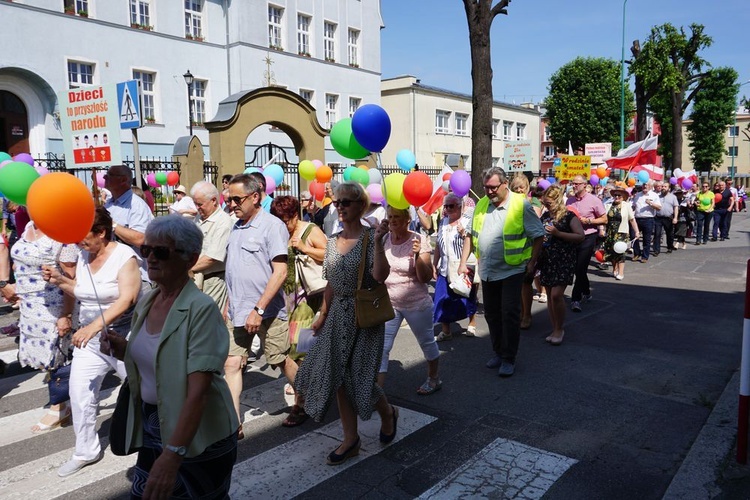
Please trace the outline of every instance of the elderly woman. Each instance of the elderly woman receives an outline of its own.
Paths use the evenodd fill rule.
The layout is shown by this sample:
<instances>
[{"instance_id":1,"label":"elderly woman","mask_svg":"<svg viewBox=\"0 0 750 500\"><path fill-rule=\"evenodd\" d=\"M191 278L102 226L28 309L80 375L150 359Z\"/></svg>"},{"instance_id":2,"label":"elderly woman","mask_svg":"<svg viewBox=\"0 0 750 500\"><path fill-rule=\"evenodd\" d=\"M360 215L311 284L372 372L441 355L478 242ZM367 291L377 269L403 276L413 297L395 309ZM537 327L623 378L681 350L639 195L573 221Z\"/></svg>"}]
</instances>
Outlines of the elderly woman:
<instances>
[{"instance_id":1,"label":"elderly woman","mask_svg":"<svg viewBox=\"0 0 750 500\"><path fill-rule=\"evenodd\" d=\"M477 306L477 290L474 286L469 297L463 297L453 292L448 285L450 279L459 279L456 271L460 261L464 241L465 229L470 223L473 210L462 217L462 200L453 193L449 193L445 196L443 204L444 216L437 231L436 245L433 257L433 265L436 270L435 275L436 279L434 299L433 323L441 323L442 331L436 338L437 342L452 340L452 334L450 330L450 323L474 316ZM472 326L471 322L468 332L473 336Z\"/></svg>"},{"instance_id":2,"label":"elderly woman","mask_svg":"<svg viewBox=\"0 0 750 500\"><path fill-rule=\"evenodd\" d=\"M329 239L324 264L324 276L328 281L320 314L312 326L317 338L296 376L295 389L304 398L305 411L318 422L322 420L335 396L342 424L344 441L326 457L328 465L338 465L359 454L360 440L358 433L357 416L367 421L375 408L381 417L380 441L384 444L392 443L397 431L398 410L389 403L382 389L376 382L384 345L384 325L367 328L359 328L356 321L354 296L357 288L360 263L365 257L362 288L370 288L387 280L390 271L383 244L383 238L388 232L388 225L384 221L376 229L363 227L361 219L369 205L368 195L359 183L345 182L335 188L335 206L344 230Z\"/></svg>"},{"instance_id":3,"label":"elderly woman","mask_svg":"<svg viewBox=\"0 0 750 500\"><path fill-rule=\"evenodd\" d=\"M409 210L388 207L388 222L390 233L384 238L384 248L391 272L385 282L396 314L395 318L385 324L385 343L377 383L383 388L388 367L389 356L397 333L404 319L407 321L420 346L427 361L428 372L426 381L416 390L419 395L429 395L442 388L442 383L438 374L439 350L433 334L432 309L432 300L428 292L427 283L432 280L433 270L430 258L430 247L426 237L408 229L410 219Z\"/></svg>"},{"instance_id":4,"label":"elderly woman","mask_svg":"<svg viewBox=\"0 0 750 500\"><path fill-rule=\"evenodd\" d=\"M16 296L20 297L20 311L19 325L20 335L18 359L21 365L48 372L52 376L56 370L68 364L68 354L71 342L72 314L75 302L73 298L63 293L58 287L43 281L42 265L59 265L67 274L74 276L79 253L76 245L65 245L51 239L30 221L11 249L14 265L15 284L8 283L10 272L9 258L0 258L0 292L8 301L16 301ZM70 398L50 392L50 409L31 430L35 432L47 431L70 422L71 410L67 403ZM2 251L9 252L2 244Z\"/></svg>"},{"instance_id":5,"label":"elderly woman","mask_svg":"<svg viewBox=\"0 0 750 500\"><path fill-rule=\"evenodd\" d=\"M97 207L91 231L79 244L82 253L77 265L75 279L61 275L57 269L47 266L43 266L43 275L50 283L58 284L65 293L73 296L80 302L79 317L80 328L73 334L72 341L74 348L69 387L76 442L73 457L58 470L58 476L63 477L76 473L85 466L96 462L102 458L101 446L96 430L96 421L100 390L104 377L113 369L121 379L125 379L125 368L123 363L100 349L100 333L109 329L122 338L129 333L133 307L140 293L141 281L138 258L129 246L112 241L112 218L105 208Z\"/></svg>"},{"instance_id":6,"label":"elderly woman","mask_svg":"<svg viewBox=\"0 0 750 500\"><path fill-rule=\"evenodd\" d=\"M625 189L617 188L611 190L613 201L607 212L607 216L608 220L604 245L604 260L613 263L613 271L615 279L622 280L624 276L625 254L614 252L614 244L621 241L629 244L629 226L637 239L640 236L634 213L630 203L628 203L629 194Z\"/></svg>"},{"instance_id":7,"label":"elderly woman","mask_svg":"<svg viewBox=\"0 0 750 500\"><path fill-rule=\"evenodd\" d=\"M135 309L130 340L108 333L115 355L126 363L130 393L126 449L139 448L131 494L132 498L227 498L233 465L236 459L238 422L227 384L222 375L229 347L225 324L218 308L212 299L199 291L188 274L201 252L203 235L193 222L176 215L154 219L147 227L141 253L148 263L148 276L158 287L145 295Z\"/></svg>"}]
</instances>

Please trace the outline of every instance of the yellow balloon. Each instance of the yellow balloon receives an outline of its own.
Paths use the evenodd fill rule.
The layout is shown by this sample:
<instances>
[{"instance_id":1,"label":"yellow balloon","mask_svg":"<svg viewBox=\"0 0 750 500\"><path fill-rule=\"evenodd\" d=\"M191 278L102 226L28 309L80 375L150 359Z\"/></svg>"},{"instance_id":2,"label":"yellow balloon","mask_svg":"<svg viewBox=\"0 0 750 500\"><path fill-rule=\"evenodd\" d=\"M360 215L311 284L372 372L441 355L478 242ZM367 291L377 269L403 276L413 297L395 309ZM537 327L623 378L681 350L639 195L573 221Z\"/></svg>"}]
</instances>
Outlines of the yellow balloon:
<instances>
[{"instance_id":1,"label":"yellow balloon","mask_svg":"<svg viewBox=\"0 0 750 500\"><path fill-rule=\"evenodd\" d=\"M385 177L382 184L383 188L382 190L388 205L392 206L399 209L406 209L409 207L409 203L403 195L403 184L406 177L403 173L398 172L392 173Z\"/></svg>"}]
</instances>

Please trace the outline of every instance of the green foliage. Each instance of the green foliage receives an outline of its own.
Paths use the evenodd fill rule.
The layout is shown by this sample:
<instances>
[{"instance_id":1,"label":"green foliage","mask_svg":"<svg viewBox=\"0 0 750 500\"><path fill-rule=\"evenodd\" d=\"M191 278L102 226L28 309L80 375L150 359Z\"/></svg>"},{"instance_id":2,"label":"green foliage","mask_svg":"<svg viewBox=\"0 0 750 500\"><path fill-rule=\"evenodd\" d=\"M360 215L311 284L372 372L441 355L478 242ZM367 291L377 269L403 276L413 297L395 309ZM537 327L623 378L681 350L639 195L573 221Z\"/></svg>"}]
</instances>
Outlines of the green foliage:
<instances>
[{"instance_id":1,"label":"green foliage","mask_svg":"<svg viewBox=\"0 0 750 500\"><path fill-rule=\"evenodd\" d=\"M663 163L668 166L672 165L673 152L672 148L673 130L673 122L671 113L672 105L672 99L669 91L660 91L653 96L649 101L649 108L654 114L656 119L660 125L661 131L659 138L658 154L662 156Z\"/></svg>"},{"instance_id":2,"label":"green foliage","mask_svg":"<svg viewBox=\"0 0 750 500\"><path fill-rule=\"evenodd\" d=\"M583 58L579 57L561 67L551 76L549 84L549 95L545 104L550 123L550 130L553 141L558 150L568 151L568 140L576 147L581 147L587 143L596 142L612 142L614 146L619 144L621 87L619 62L603 58ZM626 86L625 98L626 108L626 122L631 119L634 97L630 89Z\"/></svg>"},{"instance_id":3,"label":"green foliage","mask_svg":"<svg viewBox=\"0 0 750 500\"><path fill-rule=\"evenodd\" d=\"M725 67L711 70L702 80L701 89L696 95L690 117L692 121L687 127L691 150L691 157L696 168L701 171L710 171L713 167L720 166L723 160L725 152L725 138L727 126L733 123L735 107L739 87L737 83L738 74L733 68Z\"/></svg>"}]
</instances>

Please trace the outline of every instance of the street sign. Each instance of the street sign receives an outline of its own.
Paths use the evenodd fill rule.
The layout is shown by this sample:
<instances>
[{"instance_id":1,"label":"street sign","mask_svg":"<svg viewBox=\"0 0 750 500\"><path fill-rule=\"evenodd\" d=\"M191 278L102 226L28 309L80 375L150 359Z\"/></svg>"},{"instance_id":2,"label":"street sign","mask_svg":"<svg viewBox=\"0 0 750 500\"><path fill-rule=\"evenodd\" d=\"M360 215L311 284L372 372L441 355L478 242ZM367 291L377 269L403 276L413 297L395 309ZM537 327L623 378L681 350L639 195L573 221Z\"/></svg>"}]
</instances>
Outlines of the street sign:
<instances>
[{"instance_id":1,"label":"street sign","mask_svg":"<svg viewBox=\"0 0 750 500\"><path fill-rule=\"evenodd\" d=\"M117 84L118 111L121 129L132 129L142 127L141 105L140 92L140 82L137 80L130 80Z\"/></svg>"}]
</instances>

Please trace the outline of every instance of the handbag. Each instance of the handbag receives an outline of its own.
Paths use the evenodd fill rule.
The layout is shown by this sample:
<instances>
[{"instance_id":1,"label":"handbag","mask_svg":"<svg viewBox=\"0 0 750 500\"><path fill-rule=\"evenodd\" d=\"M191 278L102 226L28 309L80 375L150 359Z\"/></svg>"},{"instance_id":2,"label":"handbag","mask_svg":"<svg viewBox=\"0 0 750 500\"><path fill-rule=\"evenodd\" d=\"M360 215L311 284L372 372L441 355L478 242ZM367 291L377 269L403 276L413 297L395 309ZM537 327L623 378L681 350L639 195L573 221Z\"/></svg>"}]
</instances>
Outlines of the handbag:
<instances>
[{"instance_id":1,"label":"handbag","mask_svg":"<svg viewBox=\"0 0 750 500\"><path fill-rule=\"evenodd\" d=\"M289 356L293 361L297 361L303 359L306 353L302 352L298 352L296 348L299 340L299 334L302 329L310 328L315 318L315 312L308 304L303 294L301 301L297 299L295 307L288 320L289 326L289 337L291 346Z\"/></svg>"},{"instance_id":2,"label":"handbag","mask_svg":"<svg viewBox=\"0 0 750 500\"><path fill-rule=\"evenodd\" d=\"M56 405L65 402L69 400L69 383L71 368L71 362L72 356L68 353L64 353L60 345L62 338L58 336L55 343L55 349L59 352L52 355L52 365L56 367L50 371L48 381L49 405ZM62 359L63 365L58 364Z\"/></svg>"},{"instance_id":3,"label":"handbag","mask_svg":"<svg viewBox=\"0 0 750 500\"><path fill-rule=\"evenodd\" d=\"M323 277L323 266L319 264L311 257L305 254L295 254L295 264L298 282L302 285L306 295L309 296L323 291L327 285L327 281ZM307 237L315 224L309 223L307 227L301 235L301 241L306 241Z\"/></svg>"},{"instance_id":4,"label":"handbag","mask_svg":"<svg viewBox=\"0 0 750 500\"><path fill-rule=\"evenodd\" d=\"M359 328L370 328L383 324L391 319L395 318L395 312L392 306L386 285L381 283L376 284L373 288L363 289L362 286L369 239L369 230L365 228L365 234L363 240L363 247L361 260L359 265L357 287L355 294L355 311L356 323Z\"/></svg>"},{"instance_id":5,"label":"handbag","mask_svg":"<svg viewBox=\"0 0 750 500\"><path fill-rule=\"evenodd\" d=\"M138 448L134 448L126 449L126 443L128 414L130 403L130 396L129 381L126 379L122 384L117 399L115 409L110 420L109 438L110 448L113 454L117 456L126 456L138 451Z\"/></svg>"}]
</instances>

